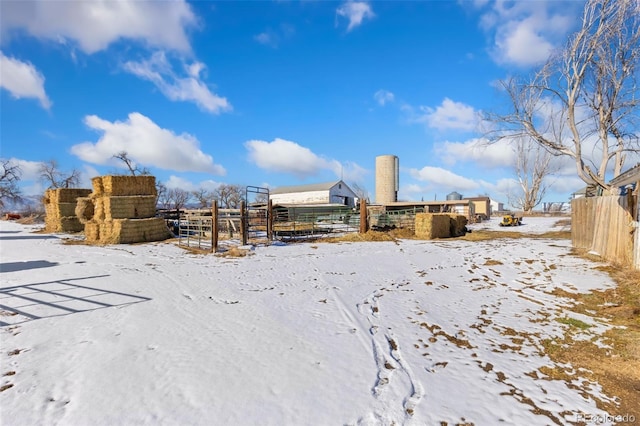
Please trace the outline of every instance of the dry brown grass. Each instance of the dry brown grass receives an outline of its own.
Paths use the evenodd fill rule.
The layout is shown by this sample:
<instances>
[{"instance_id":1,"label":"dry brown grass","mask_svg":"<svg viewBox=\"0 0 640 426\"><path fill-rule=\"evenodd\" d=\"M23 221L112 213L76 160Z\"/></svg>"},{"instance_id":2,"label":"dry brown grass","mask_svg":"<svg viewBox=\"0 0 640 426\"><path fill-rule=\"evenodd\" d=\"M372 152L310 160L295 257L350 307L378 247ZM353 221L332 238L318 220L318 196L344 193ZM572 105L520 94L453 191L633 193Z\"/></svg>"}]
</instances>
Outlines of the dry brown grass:
<instances>
[{"instance_id":1,"label":"dry brown grass","mask_svg":"<svg viewBox=\"0 0 640 426\"><path fill-rule=\"evenodd\" d=\"M614 327L603 335L612 349L602 349L590 342L574 341L569 335L562 341L548 341L545 345L548 354L554 361L571 364L576 368L586 368L592 372L593 379L600 383L605 393L619 398L619 406L601 403L602 408L615 415L634 414L637 418L640 414L640 271L633 270L613 265L596 268L602 271L608 273L617 284L615 288L583 294L575 294L556 290L553 294L574 299L578 303L574 306L573 311L597 317L607 318ZM602 260L575 250L574 254L589 260Z\"/></svg>"},{"instance_id":2,"label":"dry brown grass","mask_svg":"<svg viewBox=\"0 0 640 426\"><path fill-rule=\"evenodd\" d=\"M604 334L605 341L613 348L609 349L600 348L591 342L574 340L569 333L563 340L549 340L544 343L546 354L555 362L571 364L575 369L583 368L591 371L591 378L602 386L605 394L619 398L619 405L602 401L598 402L598 406L614 415L632 414L640 418L640 271L633 270L615 265L609 265L596 268L607 273L615 282L617 287L601 291L595 291L585 294L578 294L555 290L554 294L575 300L574 311L596 317L606 317L615 327ZM476 231L459 238L470 241L482 241L501 238L524 239L532 238L559 239L571 239L570 231L552 231L542 234L533 235L510 231ZM552 378L573 379L569 373L555 369L554 371L540 371ZM583 251L573 250L572 254L590 261L602 262L601 258L589 254ZM570 219L558 220L557 226L570 226Z\"/></svg>"},{"instance_id":3,"label":"dry brown grass","mask_svg":"<svg viewBox=\"0 0 640 426\"><path fill-rule=\"evenodd\" d=\"M355 242L378 241L396 241L396 239L387 232L369 231L365 234L355 233L349 233L344 235L319 239L318 242L336 243L343 242Z\"/></svg>"}]
</instances>

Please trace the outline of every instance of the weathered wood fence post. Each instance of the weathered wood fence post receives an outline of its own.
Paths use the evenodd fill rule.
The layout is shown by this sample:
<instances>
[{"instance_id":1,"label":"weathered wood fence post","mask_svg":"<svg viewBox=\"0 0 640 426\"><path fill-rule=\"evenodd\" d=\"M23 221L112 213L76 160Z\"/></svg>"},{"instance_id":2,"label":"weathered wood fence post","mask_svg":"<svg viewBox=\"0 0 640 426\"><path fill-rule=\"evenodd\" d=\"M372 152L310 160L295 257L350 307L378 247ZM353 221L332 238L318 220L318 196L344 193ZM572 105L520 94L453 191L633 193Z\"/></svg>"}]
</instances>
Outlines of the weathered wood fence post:
<instances>
[{"instance_id":1,"label":"weathered wood fence post","mask_svg":"<svg viewBox=\"0 0 640 426\"><path fill-rule=\"evenodd\" d=\"M269 199L267 205L267 223L266 225L267 237L269 241L273 240L273 225L274 221L273 212L273 204L271 199Z\"/></svg>"},{"instance_id":2,"label":"weathered wood fence post","mask_svg":"<svg viewBox=\"0 0 640 426\"><path fill-rule=\"evenodd\" d=\"M218 201L213 199L212 204L212 214L211 237L211 252L215 253L217 251L218 243L218 234L219 230L218 225Z\"/></svg>"},{"instance_id":3,"label":"weathered wood fence post","mask_svg":"<svg viewBox=\"0 0 640 426\"><path fill-rule=\"evenodd\" d=\"M368 230L367 206L366 200L361 198L360 203L360 227L359 232L362 234L366 233Z\"/></svg>"},{"instance_id":4,"label":"weathered wood fence post","mask_svg":"<svg viewBox=\"0 0 640 426\"><path fill-rule=\"evenodd\" d=\"M632 223L635 228L633 234L633 265L635 269L640 270L640 180L636 182L636 186L632 200Z\"/></svg>"},{"instance_id":5,"label":"weathered wood fence post","mask_svg":"<svg viewBox=\"0 0 640 426\"><path fill-rule=\"evenodd\" d=\"M248 236L247 233L247 214L246 203L245 201L241 201L240 206L240 221L241 235L242 245L247 245Z\"/></svg>"}]
</instances>

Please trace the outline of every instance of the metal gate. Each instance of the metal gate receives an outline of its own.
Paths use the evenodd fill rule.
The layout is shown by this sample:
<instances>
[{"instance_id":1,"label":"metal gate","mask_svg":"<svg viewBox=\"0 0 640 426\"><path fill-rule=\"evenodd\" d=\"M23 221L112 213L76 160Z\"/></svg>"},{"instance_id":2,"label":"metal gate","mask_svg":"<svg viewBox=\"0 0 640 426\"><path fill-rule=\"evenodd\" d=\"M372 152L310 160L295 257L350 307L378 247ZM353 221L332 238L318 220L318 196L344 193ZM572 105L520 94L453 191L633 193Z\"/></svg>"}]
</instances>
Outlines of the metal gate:
<instances>
[{"instance_id":1,"label":"metal gate","mask_svg":"<svg viewBox=\"0 0 640 426\"><path fill-rule=\"evenodd\" d=\"M245 244L249 243L253 244L270 242L271 238L269 202L269 192L268 188L252 186L246 186L243 218L244 226L245 230L243 239Z\"/></svg>"}]
</instances>

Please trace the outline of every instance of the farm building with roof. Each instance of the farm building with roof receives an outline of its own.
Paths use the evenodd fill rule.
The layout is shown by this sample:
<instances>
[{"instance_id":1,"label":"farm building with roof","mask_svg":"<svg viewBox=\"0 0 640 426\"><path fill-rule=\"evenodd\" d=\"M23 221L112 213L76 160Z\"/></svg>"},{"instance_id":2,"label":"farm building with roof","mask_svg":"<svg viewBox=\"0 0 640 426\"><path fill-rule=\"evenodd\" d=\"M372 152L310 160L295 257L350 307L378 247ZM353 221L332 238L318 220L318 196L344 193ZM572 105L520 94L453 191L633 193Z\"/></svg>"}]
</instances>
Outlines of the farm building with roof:
<instances>
[{"instance_id":1,"label":"farm building with roof","mask_svg":"<svg viewBox=\"0 0 640 426\"><path fill-rule=\"evenodd\" d=\"M270 199L274 205L339 205L351 207L355 206L357 196L348 186L344 181L340 180L332 182L303 185L281 187L271 190L269 195Z\"/></svg>"}]
</instances>

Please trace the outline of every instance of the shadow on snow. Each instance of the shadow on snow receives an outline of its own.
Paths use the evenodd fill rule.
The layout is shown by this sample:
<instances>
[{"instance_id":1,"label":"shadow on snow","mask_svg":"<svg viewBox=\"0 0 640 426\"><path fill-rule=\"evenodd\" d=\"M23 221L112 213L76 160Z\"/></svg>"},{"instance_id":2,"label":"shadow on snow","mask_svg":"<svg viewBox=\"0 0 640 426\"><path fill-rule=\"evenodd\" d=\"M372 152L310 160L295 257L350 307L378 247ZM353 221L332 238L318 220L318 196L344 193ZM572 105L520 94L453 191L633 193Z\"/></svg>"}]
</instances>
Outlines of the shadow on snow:
<instances>
[{"instance_id":1,"label":"shadow on snow","mask_svg":"<svg viewBox=\"0 0 640 426\"><path fill-rule=\"evenodd\" d=\"M129 305L152 300L146 297L120 292L81 285L76 283L76 281L108 277L110 275L99 275L86 277L63 279L54 281L13 286L0 289L0 326L5 326L19 324L32 320L60 316L106 308Z\"/></svg>"}]
</instances>

